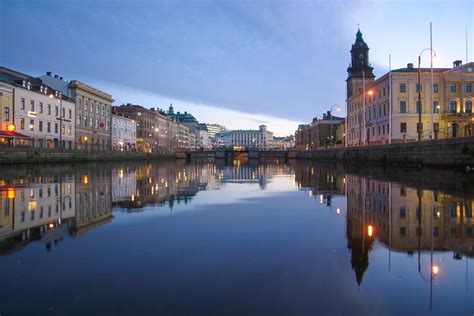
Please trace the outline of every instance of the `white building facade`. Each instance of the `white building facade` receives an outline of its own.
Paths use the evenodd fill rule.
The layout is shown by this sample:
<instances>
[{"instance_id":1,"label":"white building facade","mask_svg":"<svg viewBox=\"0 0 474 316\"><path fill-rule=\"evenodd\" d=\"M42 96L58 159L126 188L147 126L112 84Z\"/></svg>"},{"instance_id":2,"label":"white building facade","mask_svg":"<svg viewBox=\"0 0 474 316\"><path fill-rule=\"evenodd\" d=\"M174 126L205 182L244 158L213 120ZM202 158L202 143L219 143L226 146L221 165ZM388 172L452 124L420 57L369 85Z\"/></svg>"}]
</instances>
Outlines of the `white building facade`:
<instances>
[{"instance_id":1,"label":"white building facade","mask_svg":"<svg viewBox=\"0 0 474 316\"><path fill-rule=\"evenodd\" d=\"M57 92L45 86L40 86L39 91L35 91L29 85L26 79L24 86L15 88L15 116L15 124L16 130L25 135L31 137L31 144L33 147L50 149L54 148L75 149L75 126L74 122L75 110L75 104L71 100L67 99ZM49 96L51 92L53 97Z\"/></svg>"},{"instance_id":2,"label":"white building facade","mask_svg":"<svg viewBox=\"0 0 474 316\"><path fill-rule=\"evenodd\" d=\"M231 148L236 150L243 149L248 149L252 148L259 149L271 149L273 142L273 132L268 131L266 125L261 125L258 130L235 130L220 132L216 134L216 147L221 148Z\"/></svg>"},{"instance_id":3,"label":"white building facade","mask_svg":"<svg viewBox=\"0 0 474 316\"><path fill-rule=\"evenodd\" d=\"M113 114L112 117L112 149L120 151L130 151L136 149L136 124L135 120L125 117L125 116Z\"/></svg>"}]
</instances>

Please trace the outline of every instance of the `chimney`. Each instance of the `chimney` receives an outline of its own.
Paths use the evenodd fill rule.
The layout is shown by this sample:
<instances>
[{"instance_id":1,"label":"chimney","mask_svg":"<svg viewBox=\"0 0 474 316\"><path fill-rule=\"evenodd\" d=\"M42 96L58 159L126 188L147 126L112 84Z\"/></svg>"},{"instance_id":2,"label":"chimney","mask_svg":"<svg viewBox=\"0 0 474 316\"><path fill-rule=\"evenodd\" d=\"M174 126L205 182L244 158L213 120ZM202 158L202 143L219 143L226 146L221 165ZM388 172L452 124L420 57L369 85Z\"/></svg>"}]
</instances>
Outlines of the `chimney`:
<instances>
[{"instance_id":1,"label":"chimney","mask_svg":"<svg viewBox=\"0 0 474 316\"><path fill-rule=\"evenodd\" d=\"M62 81L63 81L63 77L58 78Z\"/></svg>"},{"instance_id":2,"label":"chimney","mask_svg":"<svg viewBox=\"0 0 474 316\"><path fill-rule=\"evenodd\" d=\"M155 108L150 108L151 111L155 111Z\"/></svg>"},{"instance_id":3,"label":"chimney","mask_svg":"<svg viewBox=\"0 0 474 316\"><path fill-rule=\"evenodd\" d=\"M52 75L52 71L51 73L50 71L46 73L48 77L49 75L51 78Z\"/></svg>"},{"instance_id":4,"label":"chimney","mask_svg":"<svg viewBox=\"0 0 474 316\"><path fill-rule=\"evenodd\" d=\"M461 60L457 60L453 62L453 68L457 68L461 66L462 65L462 61Z\"/></svg>"},{"instance_id":5,"label":"chimney","mask_svg":"<svg viewBox=\"0 0 474 316\"><path fill-rule=\"evenodd\" d=\"M407 66L408 69L413 69L413 63L408 63Z\"/></svg>"},{"instance_id":6,"label":"chimney","mask_svg":"<svg viewBox=\"0 0 474 316\"><path fill-rule=\"evenodd\" d=\"M58 79L60 77L58 75L54 75L54 78Z\"/></svg>"}]
</instances>

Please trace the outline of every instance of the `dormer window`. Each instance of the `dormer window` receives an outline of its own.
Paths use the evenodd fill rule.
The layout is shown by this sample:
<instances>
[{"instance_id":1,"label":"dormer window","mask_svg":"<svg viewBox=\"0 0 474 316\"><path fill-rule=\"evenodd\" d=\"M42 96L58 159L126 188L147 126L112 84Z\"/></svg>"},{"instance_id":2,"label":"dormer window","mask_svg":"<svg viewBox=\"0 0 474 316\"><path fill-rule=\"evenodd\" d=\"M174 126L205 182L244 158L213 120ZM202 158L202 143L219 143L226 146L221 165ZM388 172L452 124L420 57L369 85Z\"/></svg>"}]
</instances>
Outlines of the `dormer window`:
<instances>
[{"instance_id":1,"label":"dormer window","mask_svg":"<svg viewBox=\"0 0 474 316\"><path fill-rule=\"evenodd\" d=\"M40 92L43 93L43 86L41 84L40 88Z\"/></svg>"},{"instance_id":2,"label":"dormer window","mask_svg":"<svg viewBox=\"0 0 474 316\"><path fill-rule=\"evenodd\" d=\"M26 87L26 82L24 79L22 82L22 85L25 89Z\"/></svg>"},{"instance_id":3,"label":"dormer window","mask_svg":"<svg viewBox=\"0 0 474 316\"><path fill-rule=\"evenodd\" d=\"M48 88L46 87L44 87L44 94L46 94L47 96Z\"/></svg>"},{"instance_id":4,"label":"dormer window","mask_svg":"<svg viewBox=\"0 0 474 316\"><path fill-rule=\"evenodd\" d=\"M28 81L27 84L27 89L30 90L31 88L31 82Z\"/></svg>"}]
</instances>

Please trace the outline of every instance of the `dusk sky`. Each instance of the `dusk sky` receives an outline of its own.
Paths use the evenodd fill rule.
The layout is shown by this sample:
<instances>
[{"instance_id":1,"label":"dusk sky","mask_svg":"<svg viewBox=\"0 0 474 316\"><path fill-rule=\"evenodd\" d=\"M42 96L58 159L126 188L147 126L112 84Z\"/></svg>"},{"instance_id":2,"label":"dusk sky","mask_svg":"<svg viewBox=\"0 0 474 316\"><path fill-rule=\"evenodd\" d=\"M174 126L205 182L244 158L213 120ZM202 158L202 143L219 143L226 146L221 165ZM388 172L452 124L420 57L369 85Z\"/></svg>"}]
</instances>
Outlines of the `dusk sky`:
<instances>
[{"instance_id":1,"label":"dusk sky","mask_svg":"<svg viewBox=\"0 0 474 316\"><path fill-rule=\"evenodd\" d=\"M78 79L112 94L117 104L130 102L148 107L167 108L171 101L177 111L191 111L200 122L220 123L230 128L255 128L263 122L278 136L292 134L299 123L307 123L315 116L319 116L333 104L342 106L341 116L345 114L345 81L350 60L350 51L359 24L365 40L370 48L370 60L378 77L388 70L388 55L392 54L392 68L404 68L409 61L415 63L420 50L429 46L429 22L433 21L433 47L440 59L434 66L450 67L455 59L466 61L466 27L468 34L469 61L473 61L473 39L474 1L190 1L22 1L0 0L0 64L38 77L50 71L69 80ZM428 54L422 60L425 67L429 66Z\"/></svg>"}]
</instances>

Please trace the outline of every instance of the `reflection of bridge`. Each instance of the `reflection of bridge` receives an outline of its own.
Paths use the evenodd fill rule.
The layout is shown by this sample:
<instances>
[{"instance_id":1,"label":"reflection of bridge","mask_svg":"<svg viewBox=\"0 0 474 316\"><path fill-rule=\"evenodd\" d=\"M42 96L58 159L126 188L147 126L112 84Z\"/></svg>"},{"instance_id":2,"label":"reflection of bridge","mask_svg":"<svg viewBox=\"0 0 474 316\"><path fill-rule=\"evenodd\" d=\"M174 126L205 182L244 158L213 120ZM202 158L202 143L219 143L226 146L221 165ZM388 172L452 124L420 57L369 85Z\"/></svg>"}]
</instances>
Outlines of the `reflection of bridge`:
<instances>
[{"instance_id":1,"label":"reflection of bridge","mask_svg":"<svg viewBox=\"0 0 474 316\"><path fill-rule=\"evenodd\" d=\"M288 158L288 151L272 150L263 150L250 149L246 150L223 150L201 151L193 151L178 153L178 158L190 160L199 159L224 159L228 160L241 159L253 159L267 161L286 161Z\"/></svg>"}]
</instances>

